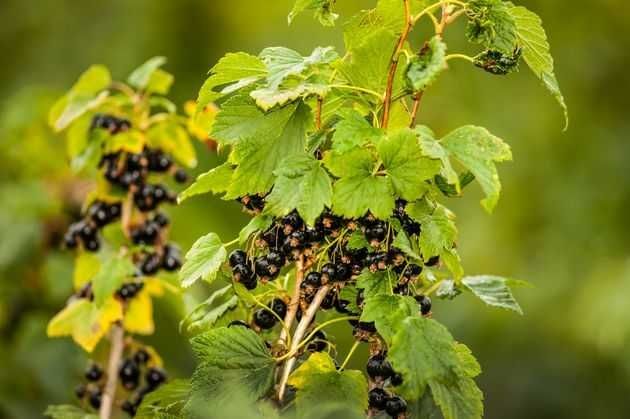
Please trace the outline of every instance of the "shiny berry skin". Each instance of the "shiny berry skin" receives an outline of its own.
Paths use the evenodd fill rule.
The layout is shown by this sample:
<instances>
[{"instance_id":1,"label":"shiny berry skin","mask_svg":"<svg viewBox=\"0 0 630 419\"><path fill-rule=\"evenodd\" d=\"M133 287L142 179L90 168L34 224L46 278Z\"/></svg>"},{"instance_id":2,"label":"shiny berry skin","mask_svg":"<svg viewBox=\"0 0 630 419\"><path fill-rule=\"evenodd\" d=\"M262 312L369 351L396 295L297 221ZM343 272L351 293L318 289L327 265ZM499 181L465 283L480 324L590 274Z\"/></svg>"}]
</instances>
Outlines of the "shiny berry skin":
<instances>
[{"instance_id":1,"label":"shiny berry skin","mask_svg":"<svg viewBox=\"0 0 630 419\"><path fill-rule=\"evenodd\" d=\"M429 259L429 260L425 262L425 266L431 267L435 266L439 263L440 259L439 256L434 256L430 258Z\"/></svg>"},{"instance_id":2,"label":"shiny berry skin","mask_svg":"<svg viewBox=\"0 0 630 419\"><path fill-rule=\"evenodd\" d=\"M150 358L150 357L149 353L145 350L143 349L139 349L134 355L134 360L137 364L142 365L147 363Z\"/></svg>"},{"instance_id":3,"label":"shiny berry skin","mask_svg":"<svg viewBox=\"0 0 630 419\"><path fill-rule=\"evenodd\" d=\"M357 326L357 328L365 332L371 333L375 333L376 332L376 328L374 322L359 322Z\"/></svg>"},{"instance_id":4,"label":"shiny berry skin","mask_svg":"<svg viewBox=\"0 0 630 419\"><path fill-rule=\"evenodd\" d=\"M87 393L87 389L85 385L84 384L80 384L76 387L75 388L74 392L75 396L79 399L83 399L86 395Z\"/></svg>"},{"instance_id":5,"label":"shiny berry skin","mask_svg":"<svg viewBox=\"0 0 630 419\"><path fill-rule=\"evenodd\" d=\"M391 417L396 417L407 410L407 404L405 400L398 396L391 396L386 402L385 406L385 410Z\"/></svg>"},{"instance_id":6,"label":"shiny berry skin","mask_svg":"<svg viewBox=\"0 0 630 419\"><path fill-rule=\"evenodd\" d=\"M102 397L102 392L99 390L95 390L90 393L89 398L89 402L93 409L99 409L101 405Z\"/></svg>"},{"instance_id":7,"label":"shiny berry skin","mask_svg":"<svg viewBox=\"0 0 630 419\"><path fill-rule=\"evenodd\" d=\"M167 378L166 374L163 370L156 368L149 368L145 375L145 380L149 389L154 389L158 387L165 382Z\"/></svg>"},{"instance_id":8,"label":"shiny berry skin","mask_svg":"<svg viewBox=\"0 0 630 419\"><path fill-rule=\"evenodd\" d=\"M294 230L301 228L303 224L303 221L297 212L293 212L289 214L282 218L281 223L281 224L286 227L290 227L293 231Z\"/></svg>"},{"instance_id":9,"label":"shiny berry skin","mask_svg":"<svg viewBox=\"0 0 630 419\"><path fill-rule=\"evenodd\" d=\"M121 410L131 416L135 416L136 412L136 406L131 401L127 400L126 400L122 403L121 408Z\"/></svg>"},{"instance_id":10,"label":"shiny berry skin","mask_svg":"<svg viewBox=\"0 0 630 419\"><path fill-rule=\"evenodd\" d=\"M335 267L335 274L334 281L342 282L350 279L352 275L352 268L349 264L345 264L341 263L342 264L337 264Z\"/></svg>"},{"instance_id":11,"label":"shiny berry skin","mask_svg":"<svg viewBox=\"0 0 630 419\"><path fill-rule=\"evenodd\" d=\"M162 267L167 271L172 272L178 270L182 265L181 259L178 256L170 254L166 254L164 259Z\"/></svg>"},{"instance_id":12,"label":"shiny berry skin","mask_svg":"<svg viewBox=\"0 0 630 419\"><path fill-rule=\"evenodd\" d=\"M75 233L71 231L68 231L64 236L64 244L67 249L75 249L78 245L78 241Z\"/></svg>"},{"instance_id":13,"label":"shiny berry skin","mask_svg":"<svg viewBox=\"0 0 630 419\"><path fill-rule=\"evenodd\" d=\"M321 273L313 271L313 272L308 273L304 279L303 283L307 285L312 287L317 288L321 285L321 281L322 277Z\"/></svg>"},{"instance_id":14,"label":"shiny berry skin","mask_svg":"<svg viewBox=\"0 0 630 419\"><path fill-rule=\"evenodd\" d=\"M255 275L253 275L249 277L242 278L238 281L248 290L254 290L257 286L257 279Z\"/></svg>"},{"instance_id":15,"label":"shiny berry skin","mask_svg":"<svg viewBox=\"0 0 630 419\"><path fill-rule=\"evenodd\" d=\"M286 261L285 257L282 253L274 251L270 251L267 255L266 258L268 262L278 268L278 270L283 267Z\"/></svg>"},{"instance_id":16,"label":"shiny berry skin","mask_svg":"<svg viewBox=\"0 0 630 419\"><path fill-rule=\"evenodd\" d=\"M415 298L418 303L420 307L420 311L422 315L426 315L430 313L431 311L432 306L432 302L430 298L428 296L420 295L421 296L416 296Z\"/></svg>"},{"instance_id":17,"label":"shiny berry skin","mask_svg":"<svg viewBox=\"0 0 630 419\"><path fill-rule=\"evenodd\" d=\"M90 252L97 252L100 248L100 242L98 238L95 237L84 242L84 249Z\"/></svg>"},{"instance_id":18,"label":"shiny berry skin","mask_svg":"<svg viewBox=\"0 0 630 419\"><path fill-rule=\"evenodd\" d=\"M395 387L398 386L400 386L403 382L403 378L401 374L399 373L395 373L391 376L390 381L391 385Z\"/></svg>"},{"instance_id":19,"label":"shiny berry skin","mask_svg":"<svg viewBox=\"0 0 630 419\"><path fill-rule=\"evenodd\" d=\"M387 392L381 388L376 387L369 391L368 395L369 405L370 408L378 410L384 410L386 403L389 398L389 396Z\"/></svg>"},{"instance_id":20,"label":"shiny berry skin","mask_svg":"<svg viewBox=\"0 0 630 419\"><path fill-rule=\"evenodd\" d=\"M350 314L351 312L348 308L349 304L350 306L350 301L345 300L338 298L335 303L335 308L338 313L343 314Z\"/></svg>"},{"instance_id":21,"label":"shiny berry skin","mask_svg":"<svg viewBox=\"0 0 630 419\"><path fill-rule=\"evenodd\" d=\"M378 243L382 242L386 238L387 230L383 223L378 223L374 225L366 228L365 232L365 236L367 240L371 243L375 242Z\"/></svg>"},{"instance_id":22,"label":"shiny berry skin","mask_svg":"<svg viewBox=\"0 0 630 419\"><path fill-rule=\"evenodd\" d=\"M170 222L169 218L163 213L160 212L155 215L153 219L153 222L157 224L158 226L162 227L166 227Z\"/></svg>"},{"instance_id":23,"label":"shiny berry skin","mask_svg":"<svg viewBox=\"0 0 630 419\"><path fill-rule=\"evenodd\" d=\"M123 386L127 389L133 389L137 387L139 381L140 373L140 369L138 365L134 360L130 359L126 359L120 368L119 372L119 376L122 382Z\"/></svg>"},{"instance_id":24,"label":"shiny berry skin","mask_svg":"<svg viewBox=\"0 0 630 419\"><path fill-rule=\"evenodd\" d=\"M272 311L278 315L278 317L283 318L285 317L287 310L287 305L282 299L276 298L271 302L269 306L272 310Z\"/></svg>"},{"instance_id":25,"label":"shiny berry skin","mask_svg":"<svg viewBox=\"0 0 630 419\"><path fill-rule=\"evenodd\" d=\"M241 265L246 264L247 260L247 254L242 250L238 249L231 252L229 258L229 262L230 266L234 268L238 265Z\"/></svg>"},{"instance_id":26,"label":"shiny berry skin","mask_svg":"<svg viewBox=\"0 0 630 419\"><path fill-rule=\"evenodd\" d=\"M177 169L174 174L174 180L178 183L184 183L188 181L188 176L185 170L181 169Z\"/></svg>"},{"instance_id":27,"label":"shiny berry skin","mask_svg":"<svg viewBox=\"0 0 630 419\"><path fill-rule=\"evenodd\" d=\"M414 264L409 264L405 269L403 275L408 278L414 278L418 277L421 273L422 271L422 267L418 265Z\"/></svg>"},{"instance_id":28,"label":"shiny berry skin","mask_svg":"<svg viewBox=\"0 0 630 419\"><path fill-rule=\"evenodd\" d=\"M307 350L311 352L321 352L325 350L328 344L327 341L327 336L323 330L318 330L313 336L307 345Z\"/></svg>"},{"instance_id":29,"label":"shiny berry skin","mask_svg":"<svg viewBox=\"0 0 630 419\"><path fill-rule=\"evenodd\" d=\"M254 273L249 265L243 264L239 264L234 266L232 272L233 270L233 275L237 281L241 282L244 284L251 281L252 278L255 278Z\"/></svg>"},{"instance_id":30,"label":"shiny berry skin","mask_svg":"<svg viewBox=\"0 0 630 419\"><path fill-rule=\"evenodd\" d=\"M310 243L317 243L323 241L325 234L323 230L319 228L308 228L305 232L305 236L306 240Z\"/></svg>"},{"instance_id":31,"label":"shiny berry skin","mask_svg":"<svg viewBox=\"0 0 630 419\"><path fill-rule=\"evenodd\" d=\"M335 265L331 263L328 263L323 266L321 270L322 276L326 276L328 280L333 281L335 280L337 272L336 269L336 265Z\"/></svg>"},{"instance_id":32,"label":"shiny berry skin","mask_svg":"<svg viewBox=\"0 0 630 419\"><path fill-rule=\"evenodd\" d=\"M277 318L269 310L263 309L255 311L253 320L255 325L264 330L272 328L277 322Z\"/></svg>"},{"instance_id":33,"label":"shiny berry skin","mask_svg":"<svg viewBox=\"0 0 630 419\"><path fill-rule=\"evenodd\" d=\"M85 377L87 381L94 382L100 380L103 375L103 371L98 365L94 364L93 364L86 370L85 375Z\"/></svg>"},{"instance_id":34,"label":"shiny berry skin","mask_svg":"<svg viewBox=\"0 0 630 419\"><path fill-rule=\"evenodd\" d=\"M270 264L267 259L263 256L256 259L255 264L255 273L260 277L268 277L272 275L271 271Z\"/></svg>"},{"instance_id":35,"label":"shiny berry skin","mask_svg":"<svg viewBox=\"0 0 630 419\"><path fill-rule=\"evenodd\" d=\"M371 378L377 378L386 379L392 376L394 373L393 369L391 365L384 355L380 354L376 354L369 358L366 366L366 370L368 374Z\"/></svg>"},{"instance_id":36,"label":"shiny berry skin","mask_svg":"<svg viewBox=\"0 0 630 419\"><path fill-rule=\"evenodd\" d=\"M141 270L143 274L149 276L153 275L158 272L161 266L161 258L156 253L152 253L147 255L141 265Z\"/></svg>"}]
</instances>

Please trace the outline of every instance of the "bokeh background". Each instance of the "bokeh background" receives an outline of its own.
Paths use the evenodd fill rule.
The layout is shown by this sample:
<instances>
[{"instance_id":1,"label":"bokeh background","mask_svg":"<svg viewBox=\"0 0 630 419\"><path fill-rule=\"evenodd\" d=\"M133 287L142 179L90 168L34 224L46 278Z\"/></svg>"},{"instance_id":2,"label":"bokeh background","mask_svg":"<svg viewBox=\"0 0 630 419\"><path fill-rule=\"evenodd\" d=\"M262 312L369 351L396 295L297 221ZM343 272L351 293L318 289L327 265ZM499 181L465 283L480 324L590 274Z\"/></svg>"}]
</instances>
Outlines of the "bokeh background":
<instances>
[{"instance_id":1,"label":"bokeh background","mask_svg":"<svg viewBox=\"0 0 630 419\"><path fill-rule=\"evenodd\" d=\"M563 134L561 113L553 100L526 69L507 78L496 78L458 61L426 97L419 120L442 134L466 122L483 125L512 144L515 161L500 168L505 190L494 216L486 215L478 204L480 193L474 186L465 198L449 202L456 210L461 233L460 248L468 274L494 273L530 281L536 287L516 291L526 316L493 310L465 295L452 302L436 302L434 316L451 327L456 337L470 346L485 369L479 383L486 393L486 418L630 418L630 128L630 6L622 0L587 2L530 0L519 2L539 13L545 22L556 59L557 73L571 112L571 128ZM257 1L251 0L113 0L96 2L73 0L3 0L0 4L0 272L0 418L38 419L47 404L69 402L87 358L68 340L48 340L45 336L46 321L62 306L71 289L72 255L59 249L59 236L76 215L83 184L67 170L63 140L49 132L44 119L51 102L91 63L106 64L120 80L149 56L164 55L170 59L166 68L178 77L172 94L178 103L194 99L208 69L226 52L240 50L255 53L270 45L286 45L307 54L316 45L334 45L342 49L340 28L323 29L305 15L289 28L285 20L292 0ZM170 212L175 221L174 238L187 248L197 237L211 230L230 240L245 222L238 205L210 197L193 199ZM194 363L185 339L178 335L177 324L186 308L181 301L167 299L158 305L158 334L147 340L160 348L172 376L188 376ZM367 0L339 0L342 17L375 3ZM454 49L463 48L461 23L446 34ZM209 169L219 160L200 146L200 170ZM346 330L335 331L343 341Z\"/></svg>"}]
</instances>

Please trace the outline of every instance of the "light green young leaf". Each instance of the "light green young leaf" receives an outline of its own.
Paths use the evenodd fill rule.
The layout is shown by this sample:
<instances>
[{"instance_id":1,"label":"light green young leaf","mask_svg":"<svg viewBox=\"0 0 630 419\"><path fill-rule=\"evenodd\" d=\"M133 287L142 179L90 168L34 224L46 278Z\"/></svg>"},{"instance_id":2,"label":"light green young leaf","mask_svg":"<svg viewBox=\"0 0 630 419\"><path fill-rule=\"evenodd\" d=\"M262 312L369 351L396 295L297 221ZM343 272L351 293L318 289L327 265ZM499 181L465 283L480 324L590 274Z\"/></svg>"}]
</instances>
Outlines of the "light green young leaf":
<instances>
[{"instance_id":1,"label":"light green young leaf","mask_svg":"<svg viewBox=\"0 0 630 419\"><path fill-rule=\"evenodd\" d=\"M289 384L297 388L296 406L298 418L306 418L321 406L322 402L343 404L357 414L363 414L368 408L367 389L367 382L362 372L353 370L337 371L334 362L327 353L318 352L311 355L290 377Z\"/></svg>"},{"instance_id":2,"label":"light green young leaf","mask_svg":"<svg viewBox=\"0 0 630 419\"><path fill-rule=\"evenodd\" d=\"M565 130L568 126L569 120L567 107L554 72L554 62L550 52L550 48L545 31L542 25L542 21L538 15L521 6L509 8L509 13L514 19L516 23L518 39L520 44L523 49L523 58L535 75L542 81L545 86L554 96L564 111L565 121Z\"/></svg>"},{"instance_id":3,"label":"light green young leaf","mask_svg":"<svg viewBox=\"0 0 630 419\"><path fill-rule=\"evenodd\" d=\"M313 225L317 217L323 212L324 208L331 206L332 192L331 180L321 162L306 154L297 154L284 159L276 171L277 178L272 193L266 198L267 204L265 210L271 214L278 216L283 216L296 209L308 225Z\"/></svg>"},{"instance_id":4,"label":"light green young leaf","mask_svg":"<svg viewBox=\"0 0 630 419\"><path fill-rule=\"evenodd\" d=\"M421 256L417 254L412 245L409 238L403 229L397 232L396 237L392 243L391 246L399 249L409 257L417 261L422 261Z\"/></svg>"},{"instance_id":5,"label":"light green young leaf","mask_svg":"<svg viewBox=\"0 0 630 419\"><path fill-rule=\"evenodd\" d=\"M53 419L98 419L98 415L89 413L78 407L70 405L56 405L52 406L48 406L44 414L44 415Z\"/></svg>"},{"instance_id":6,"label":"light green young leaf","mask_svg":"<svg viewBox=\"0 0 630 419\"><path fill-rule=\"evenodd\" d=\"M214 280L216 275L227 256L227 252L218 235L214 233L211 233L198 239L185 256L185 261L180 271L179 276L183 287L186 288L192 285L200 278L210 281Z\"/></svg>"},{"instance_id":7,"label":"light green young leaf","mask_svg":"<svg viewBox=\"0 0 630 419\"><path fill-rule=\"evenodd\" d=\"M406 297L398 295L393 295L381 294L366 299L361 317L361 321L366 322L374 322L378 332L388 345L391 345L395 334L397 333L400 325L406 317L417 315L418 311L418 303L411 297Z\"/></svg>"},{"instance_id":8,"label":"light green young leaf","mask_svg":"<svg viewBox=\"0 0 630 419\"><path fill-rule=\"evenodd\" d=\"M460 192L461 188L458 174L451 164L449 152L444 148L436 138L432 130L425 126L416 126L415 131L418 136L423 153L427 156L433 159L438 159L442 162L440 173L450 185L454 185L458 194Z\"/></svg>"},{"instance_id":9,"label":"light green young leaf","mask_svg":"<svg viewBox=\"0 0 630 419\"><path fill-rule=\"evenodd\" d=\"M512 160L511 148L502 140L488 132L485 128L473 126L464 126L450 133L441 140L441 145L466 168L472 173L480 184L487 197L480 202L487 212L492 212L498 201L501 189L501 185L495 163Z\"/></svg>"},{"instance_id":10,"label":"light green young leaf","mask_svg":"<svg viewBox=\"0 0 630 419\"><path fill-rule=\"evenodd\" d=\"M440 74L447 69L446 54L446 45L439 36L434 36L428 43L426 48L423 48L419 55L414 56L411 60L406 71L406 79L409 86L413 91L418 92L423 91L434 83Z\"/></svg>"},{"instance_id":11,"label":"light green young leaf","mask_svg":"<svg viewBox=\"0 0 630 419\"><path fill-rule=\"evenodd\" d=\"M143 64L132 72L128 79L128 83L132 86L138 89L145 89L148 85L155 71L157 70L167 62L166 58L161 56L157 56L150 59Z\"/></svg>"},{"instance_id":12,"label":"light green young leaf","mask_svg":"<svg viewBox=\"0 0 630 419\"><path fill-rule=\"evenodd\" d=\"M510 4L502 0L470 0L467 5L466 11L469 20L467 30L467 36L469 41L483 45L487 49L498 51L502 53L512 55L517 46L517 32L516 23L509 11Z\"/></svg>"},{"instance_id":13,"label":"light green young leaf","mask_svg":"<svg viewBox=\"0 0 630 419\"><path fill-rule=\"evenodd\" d=\"M336 20L340 16L332 11L335 0L296 0L294 7L288 16L288 21L290 25L297 15L305 11L313 11L315 16L323 26L334 26Z\"/></svg>"},{"instance_id":14,"label":"light green young leaf","mask_svg":"<svg viewBox=\"0 0 630 419\"><path fill-rule=\"evenodd\" d=\"M380 138L384 135L383 131L372 126L360 113L353 109L343 110L340 113L342 120L335 125L335 132L332 138L332 149L335 154L343 154L355 148L363 145L369 142L377 143Z\"/></svg>"},{"instance_id":15,"label":"light green young leaf","mask_svg":"<svg viewBox=\"0 0 630 419\"><path fill-rule=\"evenodd\" d=\"M108 92L104 91L111 83L111 76L109 70L105 67L101 65L94 65L84 72L66 95L59 99L53 106L49 115L49 124L57 131L61 131L68 127L72 122L89 110L94 108L101 104L104 99L108 96Z\"/></svg>"},{"instance_id":16,"label":"light green young leaf","mask_svg":"<svg viewBox=\"0 0 630 419\"><path fill-rule=\"evenodd\" d=\"M92 288L94 296L94 302L97 307L101 307L125 281L127 279L132 277L136 270L135 266L128 257L120 256L114 256L103 262L99 271L92 279Z\"/></svg>"},{"instance_id":17,"label":"light green young leaf","mask_svg":"<svg viewBox=\"0 0 630 419\"><path fill-rule=\"evenodd\" d=\"M408 201L414 201L423 195L427 189L426 180L432 179L440 170L439 162L424 156L413 131L409 129L403 129L393 134L388 138L378 143L377 148L387 175L390 180L397 195Z\"/></svg>"},{"instance_id":18,"label":"light green young leaf","mask_svg":"<svg viewBox=\"0 0 630 419\"><path fill-rule=\"evenodd\" d=\"M200 175L197 178L190 186L179 194L178 201L180 204L186 200L194 196L211 192L215 194L225 193L229 187L234 170L233 166L229 163L225 163L212 169L207 172Z\"/></svg>"},{"instance_id":19,"label":"light green young leaf","mask_svg":"<svg viewBox=\"0 0 630 419\"><path fill-rule=\"evenodd\" d=\"M301 82L296 85L291 87L265 87L252 91L251 96L256 102L257 106L265 112L277 106L282 106L301 98L305 99L310 96L314 95L322 97L328 93L329 87L325 84L305 82Z\"/></svg>"},{"instance_id":20,"label":"light green young leaf","mask_svg":"<svg viewBox=\"0 0 630 419\"><path fill-rule=\"evenodd\" d=\"M243 52L226 54L210 71L211 75L205 82L200 90L197 102L197 110L201 111L209 104L228 94L251 85L262 79L268 74L265 65L258 57L247 54Z\"/></svg>"},{"instance_id":21,"label":"light green young leaf","mask_svg":"<svg viewBox=\"0 0 630 419\"><path fill-rule=\"evenodd\" d=\"M462 283L474 294L488 305L502 308L514 311L522 315L523 311L513 295L508 283L508 279L497 276L484 275L480 276L469 276L462 279Z\"/></svg>"},{"instance_id":22,"label":"light green young leaf","mask_svg":"<svg viewBox=\"0 0 630 419\"><path fill-rule=\"evenodd\" d=\"M152 73L148 83L146 87L146 92L162 95L168 94L174 81L174 76L171 74L161 69L157 69Z\"/></svg>"},{"instance_id":23,"label":"light green young leaf","mask_svg":"<svg viewBox=\"0 0 630 419\"><path fill-rule=\"evenodd\" d=\"M289 77L300 75L311 67L330 63L338 58L338 54L333 47L317 47L310 56L304 57L296 51L283 47L272 47L264 49L260 54L260 57L267 67L268 73L267 77L268 87L276 88Z\"/></svg>"},{"instance_id":24,"label":"light green young leaf","mask_svg":"<svg viewBox=\"0 0 630 419\"><path fill-rule=\"evenodd\" d=\"M423 259L426 260L434 256L439 256L452 248L457 238L457 228L452 218L452 214L446 210L443 206L439 206L430 213L423 210L418 210L418 204L410 204L408 208L408 214L422 226L422 232L420 236L420 247Z\"/></svg>"},{"instance_id":25,"label":"light green young leaf","mask_svg":"<svg viewBox=\"0 0 630 419\"><path fill-rule=\"evenodd\" d=\"M387 271L372 272L365 268L356 279L356 287L363 290L363 294L364 298L369 298L381 295L387 295L391 294L392 290L391 280Z\"/></svg>"}]
</instances>

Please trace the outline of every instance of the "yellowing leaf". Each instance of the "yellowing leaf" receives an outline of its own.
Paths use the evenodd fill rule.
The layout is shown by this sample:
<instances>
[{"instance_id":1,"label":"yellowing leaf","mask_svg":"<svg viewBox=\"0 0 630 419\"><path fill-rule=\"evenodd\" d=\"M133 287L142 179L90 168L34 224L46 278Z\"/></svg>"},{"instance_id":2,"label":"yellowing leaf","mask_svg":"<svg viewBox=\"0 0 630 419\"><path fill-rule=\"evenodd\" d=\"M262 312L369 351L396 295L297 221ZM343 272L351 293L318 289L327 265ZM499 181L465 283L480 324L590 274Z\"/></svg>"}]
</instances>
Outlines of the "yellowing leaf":
<instances>
[{"instance_id":1,"label":"yellowing leaf","mask_svg":"<svg viewBox=\"0 0 630 419\"><path fill-rule=\"evenodd\" d=\"M99 258L92 253L82 252L77 257L75 261L75 267L73 277L74 289L78 290L80 289L97 274L100 269L101 265Z\"/></svg>"},{"instance_id":2,"label":"yellowing leaf","mask_svg":"<svg viewBox=\"0 0 630 419\"><path fill-rule=\"evenodd\" d=\"M135 333L145 335L149 335L153 333L155 329L153 318L153 303L148 291L144 289L129 302L126 310L123 325L125 330L131 333Z\"/></svg>"},{"instance_id":3,"label":"yellowing leaf","mask_svg":"<svg viewBox=\"0 0 630 419\"><path fill-rule=\"evenodd\" d=\"M54 337L71 336L82 348L88 352L92 351L101 339L109 330L111 325L115 322L121 320L123 316L122 305L112 297L101 308L97 308L95 304L85 299L76 300L72 302L54 317L49 323L47 329L47 336Z\"/></svg>"}]
</instances>

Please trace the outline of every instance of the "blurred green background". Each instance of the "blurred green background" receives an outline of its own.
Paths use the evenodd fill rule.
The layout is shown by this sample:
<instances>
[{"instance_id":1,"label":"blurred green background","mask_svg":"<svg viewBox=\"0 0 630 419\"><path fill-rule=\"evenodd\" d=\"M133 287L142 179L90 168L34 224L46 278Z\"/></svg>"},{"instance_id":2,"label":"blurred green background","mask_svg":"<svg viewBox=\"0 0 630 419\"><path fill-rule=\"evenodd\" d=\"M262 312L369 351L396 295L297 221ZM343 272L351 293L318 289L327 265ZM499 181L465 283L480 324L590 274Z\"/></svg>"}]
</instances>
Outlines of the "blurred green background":
<instances>
[{"instance_id":1,"label":"blurred green background","mask_svg":"<svg viewBox=\"0 0 630 419\"><path fill-rule=\"evenodd\" d=\"M441 134L466 123L482 124L511 143L516 161L500 168L505 190L495 214L488 217L477 204L481 193L473 187L465 198L448 203L456 210L461 233L460 248L468 274L493 273L531 281L536 287L517 291L526 315L522 317L488 308L469 296L435 304L434 316L451 327L456 338L470 345L485 370L479 381L486 395L486 418L630 418L630 238L630 163L629 118L630 6L620 0L582 2L533 0L521 3L540 14L548 29L560 81L571 112L571 128L563 134L561 113L553 100L526 69L507 78L496 78L458 62L426 97L419 120ZM341 29L323 29L305 15L289 28L285 21L292 0L261 2L250 0L114 0L97 2L73 0L3 0L0 4L0 50L4 56L0 70L0 338L0 418L38 418L47 404L72 401L72 391L85 365L85 355L68 340L48 340L45 336L45 322L62 306L71 288L72 256L59 248L59 236L77 213L83 185L67 171L63 141L50 133L43 119L50 104L91 63L105 63L120 80L145 59L158 54L169 57L167 69L178 77L173 92L176 102L194 99L208 69L226 52L240 50L256 53L268 45L285 45L307 54L316 44L341 46ZM199 236L211 230L230 240L245 222L238 205L205 196L170 210L175 222L174 238L186 248ZM158 334L147 340L160 348L172 375L187 376L194 364L185 340L176 329L184 308L180 302L165 300L158 305ZM339 0L342 17L374 3L366 0ZM461 46L461 23L446 34L454 52ZM199 171L213 166L218 160L202 147ZM358 358L353 367L362 368Z\"/></svg>"}]
</instances>

